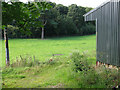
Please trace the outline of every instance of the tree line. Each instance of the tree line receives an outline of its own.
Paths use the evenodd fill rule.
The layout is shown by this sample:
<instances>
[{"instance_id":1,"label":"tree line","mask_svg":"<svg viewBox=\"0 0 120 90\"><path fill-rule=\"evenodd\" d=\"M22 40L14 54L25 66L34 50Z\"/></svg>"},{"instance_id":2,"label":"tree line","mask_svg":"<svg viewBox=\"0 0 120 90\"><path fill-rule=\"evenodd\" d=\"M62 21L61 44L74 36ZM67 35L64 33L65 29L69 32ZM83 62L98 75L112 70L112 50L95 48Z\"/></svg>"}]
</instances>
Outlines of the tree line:
<instances>
[{"instance_id":1,"label":"tree line","mask_svg":"<svg viewBox=\"0 0 120 90\"><path fill-rule=\"evenodd\" d=\"M61 4L58 4L50 2L42 3L44 2L29 3L31 2L26 3L18 2L2 2L2 22L3 28L6 27L7 29L9 39L10 38L41 38L47 37L66 36L70 36L77 35L81 36L84 35L95 34L95 23L93 22L85 22L84 19L83 15L92 9L87 7L78 6L75 4L73 4L69 6L68 7ZM3 34L2 34L3 36L5 35Z\"/></svg>"}]
</instances>

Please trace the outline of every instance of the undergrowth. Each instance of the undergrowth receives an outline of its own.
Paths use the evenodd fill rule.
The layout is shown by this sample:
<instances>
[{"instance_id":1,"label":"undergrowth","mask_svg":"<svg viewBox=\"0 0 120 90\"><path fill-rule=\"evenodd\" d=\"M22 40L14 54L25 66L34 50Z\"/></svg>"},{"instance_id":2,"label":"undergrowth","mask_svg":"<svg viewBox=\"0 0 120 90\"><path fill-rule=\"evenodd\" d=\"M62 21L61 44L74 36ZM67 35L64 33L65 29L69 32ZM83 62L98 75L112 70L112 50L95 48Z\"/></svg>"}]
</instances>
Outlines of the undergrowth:
<instances>
[{"instance_id":1,"label":"undergrowth","mask_svg":"<svg viewBox=\"0 0 120 90\"><path fill-rule=\"evenodd\" d=\"M47 87L68 88L114 88L118 86L119 86L120 82L119 80L120 76L119 77L120 73L115 69L110 69L103 66L95 68L95 64L93 64L94 59L93 56L91 56L84 52L83 53L77 52L73 52L70 56L63 58L55 57L51 57L50 59L43 62L41 62L29 56L24 57L20 56L20 59L18 59L8 67L4 67L2 70L3 82L3 87L14 87L14 88L18 86L22 87L26 87L21 85L21 81L29 83L30 81L28 80L35 80L29 84L32 85L27 87ZM10 81L9 83L6 81ZM26 83L23 84L26 85ZM16 83L13 83L14 82Z\"/></svg>"},{"instance_id":2,"label":"undergrowth","mask_svg":"<svg viewBox=\"0 0 120 90\"><path fill-rule=\"evenodd\" d=\"M95 64L94 66L88 62L88 55L83 53L81 54L78 52L74 52L71 56L71 58L74 64L74 68L73 68L78 74L79 75L78 78L80 78L80 82L79 80L78 84L81 85L82 88L97 88L95 87L104 88L114 88L119 86L120 84L120 72L118 70L114 69L107 68L104 66L102 66L95 68Z\"/></svg>"}]
</instances>

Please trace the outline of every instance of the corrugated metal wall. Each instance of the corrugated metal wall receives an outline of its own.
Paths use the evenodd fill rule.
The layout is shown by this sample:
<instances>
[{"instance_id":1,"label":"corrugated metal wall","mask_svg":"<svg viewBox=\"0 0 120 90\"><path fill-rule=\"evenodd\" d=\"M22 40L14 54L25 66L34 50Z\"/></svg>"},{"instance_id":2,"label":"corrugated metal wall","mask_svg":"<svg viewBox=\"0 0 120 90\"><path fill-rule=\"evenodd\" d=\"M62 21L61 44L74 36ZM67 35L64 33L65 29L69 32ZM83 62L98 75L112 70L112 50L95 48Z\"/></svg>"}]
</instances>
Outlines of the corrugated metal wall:
<instances>
[{"instance_id":1,"label":"corrugated metal wall","mask_svg":"<svg viewBox=\"0 0 120 90\"><path fill-rule=\"evenodd\" d=\"M107 2L101 6L89 13L85 15L85 21L92 21L97 19L97 23L96 21L97 27L96 26L97 34L97 60L104 63L113 65L120 66L120 0L111 0Z\"/></svg>"},{"instance_id":2,"label":"corrugated metal wall","mask_svg":"<svg viewBox=\"0 0 120 90\"><path fill-rule=\"evenodd\" d=\"M119 33L118 38L118 48L119 60L119 67L120 65L120 0L119 2L119 6L118 19L118 27L119 25L118 30L118 35Z\"/></svg>"}]
</instances>

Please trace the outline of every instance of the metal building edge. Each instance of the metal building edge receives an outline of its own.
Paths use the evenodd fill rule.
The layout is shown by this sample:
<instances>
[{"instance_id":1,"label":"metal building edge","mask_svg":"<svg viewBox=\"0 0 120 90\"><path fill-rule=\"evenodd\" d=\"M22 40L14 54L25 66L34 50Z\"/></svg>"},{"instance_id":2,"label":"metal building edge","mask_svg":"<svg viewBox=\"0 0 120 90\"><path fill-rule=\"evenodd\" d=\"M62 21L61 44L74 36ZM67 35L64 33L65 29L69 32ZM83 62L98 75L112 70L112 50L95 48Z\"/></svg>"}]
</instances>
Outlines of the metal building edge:
<instances>
[{"instance_id":1,"label":"metal building edge","mask_svg":"<svg viewBox=\"0 0 120 90\"><path fill-rule=\"evenodd\" d=\"M119 6L118 17L119 15L118 20L118 30L119 28L118 32L119 36L118 38L120 39L120 0L119 1ZM118 49L119 59L119 65L120 63L120 40L118 40L118 47L119 45ZM120 68L120 65L119 66ZM120 81L120 78L119 79Z\"/></svg>"},{"instance_id":2,"label":"metal building edge","mask_svg":"<svg viewBox=\"0 0 120 90\"><path fill-rule=\"evenodd\" d=\"M86 16L90 14L98 9L103 6L110 2L116 2L120 1L120 0L107 0L100 5L89 12L83 15L84 16Z\"/></svg>"},{"instance_id":3,"label":"metal building edge","mask_svg":"<svg viewBox=\"0 0 120 90\"><path fill-rule=\"evenodd\" d=\"M2 69L1 71L2 67L2 1L0 1L0 90L2 89Z\"/></svg>"},{"instance_id":4,"label":"metal building edge","mask_svg":"<svg viewBox=\"0 0 120 90\"><path fill-rule=\"evenodd\" d=\"M93 21L97 20L96 26L97 40L96 38L97 42L97 50L96 48L97 54L97 61L99 61L103 63L117 66L120 66L120 16L119 18L120 14L120 0L108 0L96 8L92 10L84 15L85 19L85 21Z\"/></svg>"}]
</instances>

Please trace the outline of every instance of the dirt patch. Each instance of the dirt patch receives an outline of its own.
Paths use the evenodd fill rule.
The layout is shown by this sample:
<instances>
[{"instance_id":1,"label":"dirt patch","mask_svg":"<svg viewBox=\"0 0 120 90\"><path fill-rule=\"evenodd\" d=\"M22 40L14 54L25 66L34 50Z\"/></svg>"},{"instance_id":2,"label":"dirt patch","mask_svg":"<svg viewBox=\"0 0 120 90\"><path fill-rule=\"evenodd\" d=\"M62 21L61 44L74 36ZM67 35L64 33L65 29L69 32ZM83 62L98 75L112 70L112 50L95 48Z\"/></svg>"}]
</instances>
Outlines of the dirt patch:
<instances>
[{"instance_id":1,"label":"dirt patch","mask_svg":"<svg viewBox=\"0 0 120 90\"><path fill-rule=\"evenodd\" d=\"M54 86L48 86L51 88L64 88L64 84L58 83L60 84L58 84Z\"/></svg>"}]
</instances>

